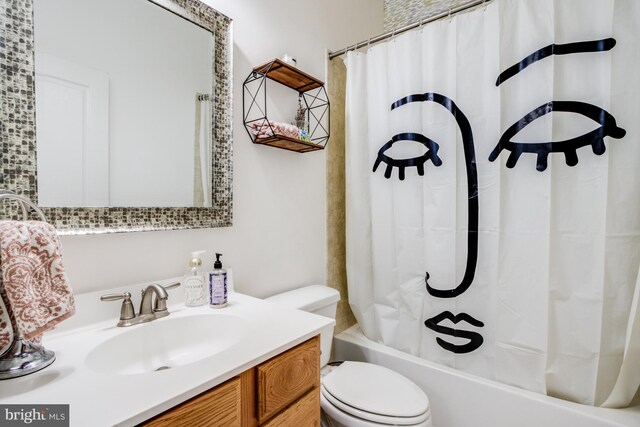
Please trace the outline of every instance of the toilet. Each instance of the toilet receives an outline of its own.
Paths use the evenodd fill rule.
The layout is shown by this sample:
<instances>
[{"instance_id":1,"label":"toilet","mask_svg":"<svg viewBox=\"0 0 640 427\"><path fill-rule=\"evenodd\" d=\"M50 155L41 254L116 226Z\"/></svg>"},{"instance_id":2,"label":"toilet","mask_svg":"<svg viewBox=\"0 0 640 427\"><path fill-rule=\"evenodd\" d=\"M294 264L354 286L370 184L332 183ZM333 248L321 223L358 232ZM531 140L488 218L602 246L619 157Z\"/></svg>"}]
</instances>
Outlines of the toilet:
<instances>
[{"instance_id":1,"label":"toilet","mask_svg":"<svg viewBox=\"0 0 640 427\"><path fill-rule=\"evenodd\" d=\"M432 427L431 415L429 401L425 393L410 380L394 371L376 364L351 361L345 361L338 365L328 365L333 337L333 326L321 330L321 406L323 413L323 426L336 427L370 427L393 426ZM281 305L294 308L335 319L337 304L340 295L337 290L325 286L313 285L275 295L265 300Z\"/></svg>"}]
</instances>

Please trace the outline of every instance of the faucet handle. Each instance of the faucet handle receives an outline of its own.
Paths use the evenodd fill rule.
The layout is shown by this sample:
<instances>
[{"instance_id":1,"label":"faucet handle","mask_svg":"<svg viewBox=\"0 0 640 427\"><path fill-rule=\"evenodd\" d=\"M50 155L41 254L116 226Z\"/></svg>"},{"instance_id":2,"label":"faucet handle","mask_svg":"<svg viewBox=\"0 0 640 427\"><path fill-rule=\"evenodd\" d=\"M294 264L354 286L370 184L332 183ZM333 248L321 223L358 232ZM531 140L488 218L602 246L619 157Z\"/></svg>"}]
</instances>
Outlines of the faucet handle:
<instances>
[{"instance_id":1,"label":"faucet handle","mask_svg":"<svg viewBox=\"0 0 640 427\"><path fill-rule=\"evenodd\" d=\"M109 294L100 296L101 301L114 301L118 300L123 299L123 302L121 308L120 318L117 326L124 326L128 325L131 319L135 318L135 311L133 305L131 301L131 294L128 292L121 294Z\"/></svg>"},{"instance_id":2,"label":"faucet handle","mask_svg":"<svg viewBox=\"0 0 640 427\"><path fill-rule=\"evenodd\" d=\"M101 301L114 301L122 299L126 300L131 298L131 294L128 292L126 292L122 294L110 294L102 295L100 298Z\"/></svg>"},{"instance_id":3,"label":"faucet handle","mask_svg":"<svg viewBox=\"0 0 640 427\"><path fill-rule=\"evenodd\" d=\"M170 290L178 287L182 284L180 282L176 282L165 286L164 285L160 285L166 290Z\"/></svg>"}]
</instances>

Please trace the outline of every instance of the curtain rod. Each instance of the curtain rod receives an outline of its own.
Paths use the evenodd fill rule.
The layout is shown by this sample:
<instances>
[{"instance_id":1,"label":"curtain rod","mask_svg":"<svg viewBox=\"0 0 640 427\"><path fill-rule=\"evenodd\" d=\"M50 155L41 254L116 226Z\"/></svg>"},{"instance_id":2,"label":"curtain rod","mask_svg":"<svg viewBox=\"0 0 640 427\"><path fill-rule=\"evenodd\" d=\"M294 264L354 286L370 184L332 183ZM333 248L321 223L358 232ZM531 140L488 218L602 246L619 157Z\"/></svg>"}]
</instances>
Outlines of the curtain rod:
<instances>
[{"instance_id":1,"label":"curtain rod","mask_svg":"<svg viewBox=\"0 0 640 427\"><path fill-rule=\"evenodd\" d=\"M482 4L487 3L492 0L475 0L444 12L432 16L427 18L424 18L419 21L405 26L395 30L390 31L355 44L334 52L329 52L328 55L329 60L331 60L346 53L351 50L356 50L362 47L367 46L373 43L377 43L413 29L420 27L425 24L453 15L472 8Z\"/></svg>"}]
</instances>

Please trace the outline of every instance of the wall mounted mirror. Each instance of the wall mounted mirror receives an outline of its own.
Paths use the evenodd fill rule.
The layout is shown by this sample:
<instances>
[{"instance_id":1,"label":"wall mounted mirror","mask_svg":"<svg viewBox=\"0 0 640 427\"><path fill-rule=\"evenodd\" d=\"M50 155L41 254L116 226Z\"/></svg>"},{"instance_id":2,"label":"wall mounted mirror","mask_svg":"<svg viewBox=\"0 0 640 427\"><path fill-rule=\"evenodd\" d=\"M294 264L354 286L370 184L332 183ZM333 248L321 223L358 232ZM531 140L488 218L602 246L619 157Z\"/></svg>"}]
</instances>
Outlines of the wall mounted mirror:
<instances>
[{"instance_id":1,"label":"wall mounted mirror","mask_svg":"<svg viewBox=\"0 0 640 427\"><path fill-rule=\"evenodd\" d=\"M38 202L51 222L64 234L81 234L231 226L232 184L231 20L201 2L182 0L8 0L0 11L5 24L0 27L0 40L11 54L3 58L1 99L3 106L1 186Z\"/></svg>"}]
</instances>

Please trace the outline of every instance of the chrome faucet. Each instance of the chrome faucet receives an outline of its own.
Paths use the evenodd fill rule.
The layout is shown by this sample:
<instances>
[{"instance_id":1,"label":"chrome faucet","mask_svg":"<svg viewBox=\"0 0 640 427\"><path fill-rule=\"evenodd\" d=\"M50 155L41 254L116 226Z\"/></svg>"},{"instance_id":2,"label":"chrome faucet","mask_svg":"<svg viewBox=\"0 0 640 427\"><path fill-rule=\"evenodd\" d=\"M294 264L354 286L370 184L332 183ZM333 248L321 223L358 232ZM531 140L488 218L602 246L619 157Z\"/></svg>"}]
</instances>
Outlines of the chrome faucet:
<instances>
[{"instance_id":1,"label":"chrome faucet","mask_svg":"<svg viewBox=\"0 0 640 427\"><path fill-rule=\"evenodd\" d=\"M142 295L139 313L136 316L135 310L131 301L131 295L128 291L123 294L110 294L101 296L101 301L113 301L123 299L118 327L125 327L148 322L167 316L170 314L166 306L166 302L168 298L167 290L180 286L180 283L175 283L165 286L157 284L152 284L143 289L141 293ZM153 297L154 293L156 295L155 302Z\"/></svg>"},{"instance_id":2,"label":"chrome faucet","mask_svg":"<svg viewBox=\"0 0 640 427\"><path fill-rule=\"evenodd\" d=\"M143 316L163 317L169 314L166 308L166 302L168 295L164 287L158 284L151 284L142 290L141 295L142 296L139 313L139 316ZM162 315L156 316L156 313L154 309L152 309L152 302L154 292L156 295L156 306L158 306L158 301L162 301L164 306L164 310L161 310Z\"/></svg>"}]
</instances>

